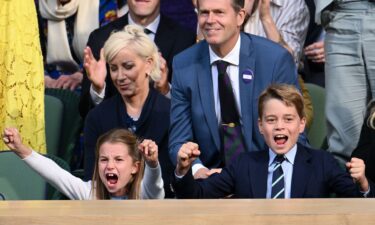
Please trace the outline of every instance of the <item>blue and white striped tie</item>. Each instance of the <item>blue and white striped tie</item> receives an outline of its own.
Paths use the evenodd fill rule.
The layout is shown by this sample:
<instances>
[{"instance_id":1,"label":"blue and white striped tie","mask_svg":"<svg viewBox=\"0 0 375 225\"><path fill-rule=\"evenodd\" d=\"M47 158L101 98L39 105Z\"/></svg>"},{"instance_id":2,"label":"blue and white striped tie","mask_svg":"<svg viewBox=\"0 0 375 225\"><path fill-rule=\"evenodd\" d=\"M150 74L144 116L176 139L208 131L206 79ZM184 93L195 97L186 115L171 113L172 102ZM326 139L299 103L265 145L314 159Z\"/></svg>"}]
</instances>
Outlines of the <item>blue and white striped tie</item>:
<instances>
[{"instance_id":1,"label":"blue and white striped tie","mask_svg":"<svg viewBox=\"0 0 375 225\"><path fill-rule=\"evenodd\" d=\"M285 159L284 155L277 155L274 161L275 163L274 169L272 177L272 187L271 198L273 199L280 198L284 198L285 189L284 180L284 175L281 164Z\"/></svg>"}]
</instances>

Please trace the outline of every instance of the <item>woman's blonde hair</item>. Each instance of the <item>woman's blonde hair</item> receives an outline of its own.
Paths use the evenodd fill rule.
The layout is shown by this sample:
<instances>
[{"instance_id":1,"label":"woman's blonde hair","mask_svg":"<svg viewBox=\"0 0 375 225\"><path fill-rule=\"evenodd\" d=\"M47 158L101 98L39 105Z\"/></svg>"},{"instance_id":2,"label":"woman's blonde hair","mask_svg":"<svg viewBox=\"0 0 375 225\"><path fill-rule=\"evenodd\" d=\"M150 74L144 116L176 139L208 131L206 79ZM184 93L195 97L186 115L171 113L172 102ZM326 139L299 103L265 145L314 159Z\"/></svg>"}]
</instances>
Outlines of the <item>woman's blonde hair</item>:
<instances>
[{"instance_id":1,"label":"woman's blonde hair","mask_svg":"<svg viewBox=\"0 0 375 225\"><path fill-rule=\"evenodd\" d=\"M121 143L125 144L128 148L128 154L133 159L133 163L138 162L140 163L138 172L132 175L132 178L126 186L127 194L128 199L140 199L141 184L144 174L144 161L143 157L141 153L138 149L139 142L137 138L134 134L129 131L125 129L114 129L104 134L99 137L96 145L95 160L95 167L92 180L92 192L97 199L110 199L110 194L101 180L99 174L98 166L99 158L99 151L101 146L105 143Z\"/></svg>"},{"instance_id":2,"label":"woman's blonde hair","mask_svg":"<svg viewBox=\"0 0 375 225\"><path fill-rule=\"evenodd\" d=\"M116 55L124 48L128 48L134 52L139 56L145 59L151 58L153 62L152 70L149 75L153 81L157 81L161 78L160 63L160 58L157 46L155 44L144 32L144 28L140 26L136 25L127 25L123 30L112 33L104 45L104 53L105 59L107 63L111 62Z\"/></svg>"}]
</instances>

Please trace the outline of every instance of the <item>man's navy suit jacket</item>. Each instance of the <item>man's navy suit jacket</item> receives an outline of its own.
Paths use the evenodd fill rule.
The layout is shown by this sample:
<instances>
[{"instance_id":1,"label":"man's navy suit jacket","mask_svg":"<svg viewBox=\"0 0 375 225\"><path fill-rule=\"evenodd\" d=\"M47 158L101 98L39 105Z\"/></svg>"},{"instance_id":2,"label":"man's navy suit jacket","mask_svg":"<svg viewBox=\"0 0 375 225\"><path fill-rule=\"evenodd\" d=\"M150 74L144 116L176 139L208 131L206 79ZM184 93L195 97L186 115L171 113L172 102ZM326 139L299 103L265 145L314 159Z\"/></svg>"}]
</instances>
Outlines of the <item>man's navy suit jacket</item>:
<instances>
[{"instance_id":1,"label":"man's navy suit jacket","mask_svg":"<svg viewBox=\"0 0 375 225\"><path fill-rule=\"evenodd\" d=\"M200 160L206 168L222 166L222 156L220 152L220 138L218 121L216 116L215 109L212 78L208 44L205 40L200 42L179 54L174 58L173 65L173 75L171 97L171 119L169 145L170 156L172 161L176 165L176 158L181 145L188 141L192 141L198 144L201 151ZM246 151L256 151L265 149L265 145L264 140L258 129L258 98L261 92L272 83L285 83L295 85L299 88L294 60L290 53L278 44L264 38L248 34L240 33L241 43L239 61L239 87L241 111L242 134L243 134Z\"/></svg>"},{"instance_id":2,"label":"man's navy suit jacket","mask_svg":"<svg viewBox=\"0 0 375 225\"><path fill-rule=\"evenodd\" d=\"M234 198L266 198L269 157L269 153L267 149L266 151L251 152L242 154L237 160L228 167L224 168L220 174L215 174L204 180L194 181L190 170L182 179L174 178L174 189L178 198L221 198L234 193ZM331 154L325 151L311 149L298 144L293 170L291 188L291 198L320 198L329 197L333 192L338 197L362 197L363 195L348 173L343 170ZM368 197L374 197L374 185L369 181L371 185Z\"/></svg>"}]
</instances>

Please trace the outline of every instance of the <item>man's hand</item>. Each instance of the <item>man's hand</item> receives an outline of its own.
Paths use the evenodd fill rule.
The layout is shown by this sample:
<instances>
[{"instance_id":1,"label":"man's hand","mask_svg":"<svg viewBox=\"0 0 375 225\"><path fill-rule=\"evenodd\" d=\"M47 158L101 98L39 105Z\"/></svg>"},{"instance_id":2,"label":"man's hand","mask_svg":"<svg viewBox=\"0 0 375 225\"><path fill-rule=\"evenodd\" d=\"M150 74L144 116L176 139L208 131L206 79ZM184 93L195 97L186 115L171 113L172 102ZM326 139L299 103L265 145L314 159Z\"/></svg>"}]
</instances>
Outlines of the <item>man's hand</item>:
<instances>
[{"instance_id":1,"label":"man's hand","mask_svg":"<svg viewBox=\"0 0 375 225\"><path fill-rule=\"evenodd\" d=\"M196 173L194 175L194 179L205 179L212 175L212 174L217 173L221 173L222 169L220 168L215 168L210 170L205 167L198 169Z\"/></svg>"},{"instance_id":2,"label":"man's hand","mask_svg":"<svg viewBox=\"0 0 375 225\"><path fill-rule=\"evenodd\" d=\"M81 83L83 78L83 74L80 72L78 71L74 73L69 75L61 75L56 81L56 82L52 88L71 89L69 90L74 91Z\"/></svg>"},{"instance_id":3,"label":"man's hand","mask_svg":"<svg viewBox=\"0 0 375 225\"><path fill-rule=\"evenodd\" d=\"M100 52L100 58L98 62L93 55L91 50L90 47L86 47L84 51L84 67L86 70L87 75L89 80L91 81L93 89L98 93L101 93L104 88L106 75L107 73L106 67L106 63L104 57L104 51L102 48Z\"/></svg>"},{"instance_id":4,"label":"man's hand","mask_svg":"<svg viewBox=\"0 0 375 225\"><path fill-rule=\"evenodd\" d=\"M324 63L325 61L325 56L324 41L318 41L320 42L316 42L308 46L304 49L304 53L308 59L315 63Z\"/></svg>"},{"instance_id":5,"label":"man's hand","mask_svg":"<svg viewBox=\"0 0 375 225\"><path fill-rule=\"evenodd\" d=\"M204 167L203 167L199 169L195 172L194 177L194 179L205 179L209 177L209 175L208 175L210 171L208 168Z\"/></svg>"},{"instance_id":6,"label":"man's hand","mask_svg":"<svg viewBox=\"0 0 375 225\"><path fill-rule=\"evenodd\" d=\"M44 78L45 88L53 88L55 86L56 82L56 80L52 78L48 75L45 75Z\"/></svg>"},{"instance_id":7,"label":"man's hand","mask_svg":"<svg viewBox=\"0 0 375 225\"><path fill-rule=\"evenodd\" d=\"M186 142L188 143L183 144L179 150L177 157L176 175L180 176L184 176L189 170L192 164L192 162L198 158L200 154L199 146L195 143L191 142Z\"/></svg>"},{"instance_id":8,"label":"man's hand","mask_svg":"<svg viewBox=\"0 0 375 225\"><path fill-rule=\"evenodd\" d=\"M369 184L367 179L365 175L365 165L363 160L358 158L352 158L351 161L346 163L346 166L349 171L349 172L355 183L356 183L360 186L361 190L361 191L366 192L369 190Z\"/></svg>"},{"instance_id":9,"label":"man's hand","mask_svg":"<svg viewBox=\"0 0 375 225\"><path fill-rule=\"evenodd\" d=\"M156 168L157 167L159 163L158 158L158 147L154 141L147 139L146 139L142 141L142 142L138 147L139 151L141 151L148 166L152 168Z\"/></svg>"},{"instance_id":10,"label":"man's hand","mask_svg":"<svg viewBox=\"0 0 375 225\"><path fill-rule=\"evenodd\" d=\"M166 95L169 91L170 90L168 80L168 73L169 71L166 60L162 57L161 53L159 53L160 57L160 62L161 78L158 80L154 82L154 88L160 92L161 94Z\"/></svg>"}]
</instances>

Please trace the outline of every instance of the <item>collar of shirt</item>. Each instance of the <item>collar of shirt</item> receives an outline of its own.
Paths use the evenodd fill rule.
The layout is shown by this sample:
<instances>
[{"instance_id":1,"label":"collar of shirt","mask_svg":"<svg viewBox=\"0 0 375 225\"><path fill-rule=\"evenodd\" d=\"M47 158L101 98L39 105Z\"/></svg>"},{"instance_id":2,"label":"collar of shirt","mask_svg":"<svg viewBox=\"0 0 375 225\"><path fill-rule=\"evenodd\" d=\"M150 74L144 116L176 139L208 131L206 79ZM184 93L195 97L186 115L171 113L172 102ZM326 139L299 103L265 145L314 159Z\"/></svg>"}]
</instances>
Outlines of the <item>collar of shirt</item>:
<instances>
[{"instance_id":1,"label":"collar of shirt","mask_svg":"<svg viewBox=\"0 0 375 225\"><path fill-rule=\"evenodd\" d=\"M294 145L290 151L285 154L285 156L286 160L281 164L284 174L285 194L285 198L291 198L292 186L293 166L297 150L297 145ZM269 158L267 182L267 190L266 197L269 198L271 197L272 185L272 178L274 170L274 159L276 155L270 148L269 151Z\"/></svg>"},{"instance_id":2,"label":"collar of shirt","mask_svg":"<svg viewBox=\"0 0 375 225\"><path fill-rule=\"evenodd\" d=\"M280 7L283 7L281 6L285 5L285 0L271 0L271 4L274 4Z\"/></svg>"},{"instance_id":3,"label":"collar of shirt","mask_svg":"<svg viewBox=\"0 0 375 225\"><path fill-rule=\"evenodd\" d=\"M218 60L222 60L227 62L231 65L233 65L238 66L239 64L240 46L241 40L240 42L241 36L239 35L238 39L234 47L227 55L222 58L220 58L212 49L210 45L209 47L210 63L212 66L214 62Z\"/></svg>"},{"instance_id":4,"label":"collar of shirt","mask_svg":"<svg viewBox=\"0 0 375 225\"><path fill-rule=\"evenodd\" d=\"M297 150L297 145L295 144L291 149L291 150L286 153L285 156L286 160L293 165L294 165L294 162ZM269 162L268 166L270 166L273 162L274 164L274 160L276 156L276 153L273 152L272 149L269 149Z\"/></svg>"},{"instance_id":5,"label":"collar of shirt","mask_svg":"<svg viewBox=\"0 0 375 225\"><path fill-rule=\"evenodd\" d=\"M160 22L160 13L155 19L154 21L153 21L145 27L143 28L146 28L151 31L153 35L155 35L157 31L158 26ZM129 13L128 15L128 24L137 24L132 19ZM138 23L137 25L139 25Z\"/></svg>"},{"instance_id":6,"label":"collar of shirt","mask_svg":"<svg viewBox=\"0 0 375 225\"><path fill-rule=\"evenodd\" d=\"M124 195L126 196L111 196L110 199L113 200L127 200L128 198L128 196Z\"/></svg>"}]
</instances>

